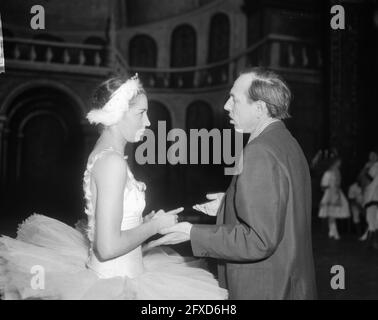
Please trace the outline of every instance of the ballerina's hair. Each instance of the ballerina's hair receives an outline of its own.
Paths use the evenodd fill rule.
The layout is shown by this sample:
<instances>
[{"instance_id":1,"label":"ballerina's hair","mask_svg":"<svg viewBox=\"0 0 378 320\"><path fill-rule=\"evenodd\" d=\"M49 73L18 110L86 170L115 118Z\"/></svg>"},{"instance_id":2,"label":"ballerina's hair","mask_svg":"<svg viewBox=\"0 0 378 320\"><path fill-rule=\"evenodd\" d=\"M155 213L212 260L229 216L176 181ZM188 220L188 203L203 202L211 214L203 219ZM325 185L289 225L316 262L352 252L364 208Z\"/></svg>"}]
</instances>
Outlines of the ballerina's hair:
<instances>
[{"instance_id":1,"label":"ballerina's hair","mask_svg":"<svg viewBox=\"0 0 378 320\"><path fill-rule=\"evenodd\" d=\"M116 123L121 120L123 114L133 103L136 97L142 94L147 94L139 80L137 75L129 79L125 77L114 77L107 80L100 84L95 91L92 97L92 110L88 113L87 118L91 124L100 124L104 126L108 126Z\"/></svg>"}]
</instances>

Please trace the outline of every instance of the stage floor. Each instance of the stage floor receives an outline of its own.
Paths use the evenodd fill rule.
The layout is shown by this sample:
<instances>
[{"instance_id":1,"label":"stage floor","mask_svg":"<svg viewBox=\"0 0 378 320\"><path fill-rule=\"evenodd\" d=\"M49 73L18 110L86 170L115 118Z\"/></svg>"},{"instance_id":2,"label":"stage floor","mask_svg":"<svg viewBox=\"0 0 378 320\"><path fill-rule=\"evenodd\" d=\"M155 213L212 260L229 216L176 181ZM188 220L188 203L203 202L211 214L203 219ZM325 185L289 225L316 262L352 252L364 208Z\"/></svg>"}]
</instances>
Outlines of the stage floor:
<instances>
[{"instance_id":1,"label":"stage floor","mask_svg":"<svg viewBox=\"0 0 378 320\"><path fill-rule=\"evenodd\" d=\"M318 294L318 298L323 300L366 299L378 299L378 250L370 250L366 247L366 243L358 241L357 235L353 234L341 223L340 228L341 240L337 240L328 239L327 234L327 228L323 223L321 226L316 218L313 233L313 246L316 274ZM331 286L331 278L335 275L330 273L333 265L340 265L344 267L345 273L345 289L333 290ZM17 224L11 219L8 220L3 220L0 226L0 234L4 234L14 237ZM190 243L174 246L173 247L183 254L192 255ZM209 259L209 262L212 273L216 273L216 266L213 259Z\"/></svg>"},{"instance_id":2,"label":"stage floor","mask_svg":"<svg viewBox=\"0 0 378 320\"><path fill-rule=\"evenodd\" d=\"M368 249L365 242L358 241L357 236L348 234L341 234L341 238L339 241L328 239L326 230L314 230L313 237L313 242L315 265L319 299L330 300L359 299L363 300L368 299L378 299L378 250ZM340 265L344 267L345 273L345 290L333 290L330 283L334 274L331 274L331 268L335 265Z\"/></svg>"}]
</instances>

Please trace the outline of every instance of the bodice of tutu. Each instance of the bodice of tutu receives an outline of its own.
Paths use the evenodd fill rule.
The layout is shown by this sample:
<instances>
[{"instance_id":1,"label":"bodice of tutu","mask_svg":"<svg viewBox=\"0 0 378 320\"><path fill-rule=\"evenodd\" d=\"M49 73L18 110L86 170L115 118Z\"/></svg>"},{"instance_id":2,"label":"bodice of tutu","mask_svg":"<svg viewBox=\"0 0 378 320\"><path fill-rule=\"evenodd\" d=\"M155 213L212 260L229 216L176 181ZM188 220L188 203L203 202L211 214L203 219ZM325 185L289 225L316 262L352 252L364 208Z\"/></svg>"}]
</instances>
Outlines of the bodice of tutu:
<instances>
[{"instance_id":1,"label":"bodice of tutu","mask_svg":"<svg viewBox=\"0 0 378 320\"><path fill-rule=\"evenodd\" d=\"M103 156L108 152L117 152L112 149L106 149L94 156L88 163L87 168L84 174L84 180L83 185L86 203L85 211L88 217L88 226L87 233L91 244L87 266L94 271L102 278L109 278L117 276L127 276L133 278L143 273L144 268L143 264L141 247L140 246L128 253L117 258L103 262L99 261L93 250L93 242L96 226L94 203L92 198L91 183L91 172L97 160ZM144 183L136 181L128 166L127 168L128 179L124 190L123 209L123 217L121 226L121 230L126 230L134 228L140 225L143 221L142 214L145 207L145 187Z\"/></svg>"},{"instance_id":2,"label":"bodice of tutu","mask_svg":"<svg viewBox=\"0 0 378 320\"><path fill-rule=\"evenodd\" d=\"M338 170L329 170L325 172L322 178L321 185L322 187L327 188L338 188L340 187L341 179L340 171Z\"/></svg>"}]
</instances>

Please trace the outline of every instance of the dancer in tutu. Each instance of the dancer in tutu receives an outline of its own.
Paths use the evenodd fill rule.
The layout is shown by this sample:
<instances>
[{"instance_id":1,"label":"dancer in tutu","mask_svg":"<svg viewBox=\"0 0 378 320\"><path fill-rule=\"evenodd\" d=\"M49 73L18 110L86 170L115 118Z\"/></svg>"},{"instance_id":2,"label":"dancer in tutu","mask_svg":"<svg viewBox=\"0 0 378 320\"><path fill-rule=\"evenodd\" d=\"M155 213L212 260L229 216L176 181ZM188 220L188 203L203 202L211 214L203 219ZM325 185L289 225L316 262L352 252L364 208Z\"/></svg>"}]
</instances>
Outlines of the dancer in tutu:
<instances>
[{"instance_id":1,"label":"dancer in tutu","mask_svg":"<svg viewBox=\"0 0 378 320\"><path fill-rule=\"evenodd\" d=\"M329 233L329 237L337 240L341 239L337 228L336 219L344 218L348 218L350 215L348 202L340 187L341 183L341 175L340 173L341 159L337 157L332 160L328 170L324 174L321 181L321 186L324 191L324 193L320 203L319 218L328 218Z\"/></svg>"},{"instance_id":2,"label":"dancer in tutu","mask_svg":"<svg viewBox=\"0 0 378 320\"><path fill-rule=\"evenodd\" d=\"M115 77L107 81L97 90L96 101L100 103L100 108L93 109L87 117L90 122L102 126L102 132L89 157L83 183L86 205L85 212L88 218L84 233L59 221L42 215L34 214L19 226L16 239L4 236L0 238L0 293L4 299L176 299L227 299L227 291L219 287L218 282L210 272L205 269L203 261L193 258L182 257L172 250L157 248L142 252L142 245L148 238L177 223L177 215L182 209L153 212L143 219L142 215L145 205L145 184L136 181L123 156L126 143L132 143L140 140L146 127L150 125L147 114L148 102L137 76L125 81ZM37 275L40 281L34 281Z\"/></svg>"},{"instance_id":3,"label":"dancer in tutu","mask_svg":"<svg viewBox=\"0 0 378 320\"><path fill-rule=\"evenodd\" d=\"M366 189L367 185L369 185L371 181L372 180L370 174L369 176L369 172L373 165L378 162L378 153L375 151L370 151L369 154L367 163L364 166L360 172L359 175L358 179L361 181L362 190L364 191Z\"/></svg>"},{"instance_id":4,"label":"dancer in tutu","mask_svg":"<svg viewBox=\"0 0 378 320\"><path fill-rule=\"evenodd\" d=\"M357 235L360 236L361 232L361 222L360 217L363 212L363 194L360 181L355 181L349 188L348 192L348 196L351 214L352 214L352 219Z\"/></svg>"},{"instance_id":5,"label":"dancer in tutu","mask_svg":"<svg viewBox=\"0 0 378 320\"><path fill-rule=\"evenodd\" d=\"M370 182L367 186L364 192L364 207L366 211L366 219L368 227L366 238L368 242L368 246L378 249L378 188L378 162L375 162L370 168L368 172L368 177L369 175Z\"/></svg>"},{"instance_id":6,"label":"dancer in tutu","mask_svg":"<svg viewBox=\"0 0 378 320\"><path fill-rule=\"evenodd\" d=\"M367 187L369 186L373 179L373 177L375 173L375 168L373 168L376 164L378 160L378 154L376 151L372 151L369 153L369 157L368 161L360 172L359 177L360 181L361 180L363 196L363 201L368 198L367 197L368 191ZM371 231L374 230L373 226L372 213L372 209L369 209L369 215L366 215L366 221L368 225L364 234L360 237L359 241L364 241L368 240L368 235L370 240L371 239L372 233ZM365 209L365 215L367 212L366 211ZM368 188L371 190L371 187ZM369 223L370 221L370 225L369 227ZM370 195L372 195L371 192ZM369 231L370 228L370 232Z\"/></svg>"}]
</instances>

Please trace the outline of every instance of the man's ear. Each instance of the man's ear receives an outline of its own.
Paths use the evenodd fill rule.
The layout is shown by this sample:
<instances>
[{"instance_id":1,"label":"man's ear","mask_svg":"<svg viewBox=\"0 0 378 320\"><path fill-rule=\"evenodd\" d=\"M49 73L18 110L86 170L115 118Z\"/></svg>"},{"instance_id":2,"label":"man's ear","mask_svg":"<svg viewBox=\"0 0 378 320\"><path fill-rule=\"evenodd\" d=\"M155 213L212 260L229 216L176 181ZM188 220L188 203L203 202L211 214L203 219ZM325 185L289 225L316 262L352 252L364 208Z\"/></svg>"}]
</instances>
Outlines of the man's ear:
<instances>
[{"instance_id":1,"label":"man's ear","mask_svg":"<svg viewBox=\"0 0 378 320\"><path fill-rule=\"evenodd\" d=\"M267 114L267 110L266 103L264 101L260 100L256 102L258 103L258 109L261 114Z\"/></svg>"}]
</instances>

